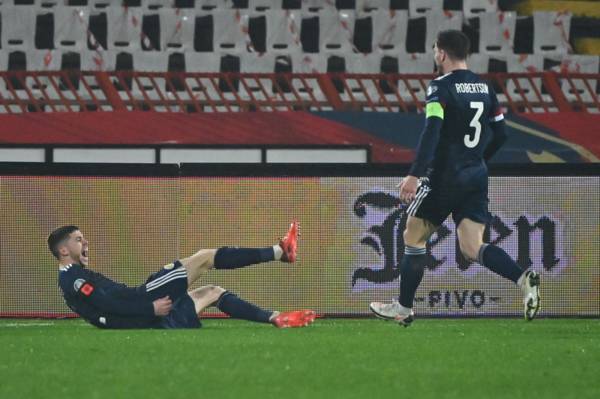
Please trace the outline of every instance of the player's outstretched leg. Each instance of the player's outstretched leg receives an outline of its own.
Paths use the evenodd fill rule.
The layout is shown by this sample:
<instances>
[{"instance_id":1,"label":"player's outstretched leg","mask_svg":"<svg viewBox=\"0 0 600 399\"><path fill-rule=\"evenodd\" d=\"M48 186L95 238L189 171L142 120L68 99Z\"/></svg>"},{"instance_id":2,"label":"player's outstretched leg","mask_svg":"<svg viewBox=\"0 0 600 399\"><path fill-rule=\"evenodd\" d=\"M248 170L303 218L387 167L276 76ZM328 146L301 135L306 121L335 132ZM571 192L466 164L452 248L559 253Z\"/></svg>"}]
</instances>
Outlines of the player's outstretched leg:
<instances>
[{"instance_id":1,"label":"player's outstretched leg","mask_svg":"<svg viewBox=\"0 0 600 399\"><path fill-rule=\"evenodd\" d=\"M314 311L310 310L305 310L286 312L268 311L261 308L240 298L234 294L220 287L210 285L193 290L188 293L194 302L196 311L198 315L206 308L210 306L215 306L224 313L234 318L263 323L269 323L279 328L305 327L312 323L315 319L316 315Z\"/></svg>"},{"instance_id":2,"label":"player's outstretched leg","mask_svg":"<svg viewBox=\"0 0 600 399\"><path fill-rule=\"evenodd\" d=\"M539 293L540 279L539 274L534 271L523 271L513 259L502 249L496 246L483 243L483 234L485 227L483 224L475 222L469 219L463 219L459 224L457 230L461 251L466 258L477 261L483 266L497 274L516 283L521 289L523 293L524 315L527 320L532 320L537 315L540 305L540 297Z\"/></svg>"},{"instance_id":3,"label":"player's outstretched leg","mask_svg":"<svg viewBox=\"0 0 600 399\"><path fill-rule=\"evenodd\" d=\"M261 248L251 248L223 247L216 249L201 250L189 257L180 260L187 272L189 286L203 274L212 268L219 269L235 269L255 264L277 260L284 262L291 263L295 262L297 255L297 244L299 233L299 223L293 220L286 235L275 245L271 247Z\"/></svg>"},{"instance_id":4,"label":"player's outstretched leg","mask_svg":"<svg viewBox=\"0 0 600 399\"><path fill-rule=\"evenodd\" d=\"M416 291L422 280L427 259L426 250L426 241L435 229L434 226L422 219L411 216L409 216L404 233L404 237L405 249L400 266L400 292L399 301L394 300L390 303L374 302L370 303L370 310L378 317L387 320L393 320L406 327L410 325L414 319L414 313L412 309Z\"/></svg>"}]
</instances>

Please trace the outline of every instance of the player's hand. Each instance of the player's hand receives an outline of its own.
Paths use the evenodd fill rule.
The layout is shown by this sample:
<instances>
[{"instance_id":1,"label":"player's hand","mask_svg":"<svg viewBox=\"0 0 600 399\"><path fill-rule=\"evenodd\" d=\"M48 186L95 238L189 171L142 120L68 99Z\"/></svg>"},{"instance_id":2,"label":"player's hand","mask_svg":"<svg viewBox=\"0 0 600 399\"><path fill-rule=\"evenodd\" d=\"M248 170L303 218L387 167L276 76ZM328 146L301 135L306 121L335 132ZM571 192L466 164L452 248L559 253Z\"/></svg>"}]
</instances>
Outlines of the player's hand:
<instances>
[{"instance_id":1,"label":"player's hand","mask_svg":"<svg viewBox=\"0 0 600 399\"><path fill-rule=\"evenodd\" d=\"M172 308L172 303L171 299L167 296L164 297L153 301L154 311L155 315L158 316L167 316L170 312Z\"/></svg>"},{"instance_id":2,"label":"player's hand","mask_svg":"<svg viewBox=\"0 0 600 399\"><path fill-rule=\"evenodd\" d=\"M400 188L400 199L403 203L408 204L413 201L416 195L417 188L418 184L418 178L414 176L406 176L401 182L399 186Z\"/></svg>"}]
</instances>

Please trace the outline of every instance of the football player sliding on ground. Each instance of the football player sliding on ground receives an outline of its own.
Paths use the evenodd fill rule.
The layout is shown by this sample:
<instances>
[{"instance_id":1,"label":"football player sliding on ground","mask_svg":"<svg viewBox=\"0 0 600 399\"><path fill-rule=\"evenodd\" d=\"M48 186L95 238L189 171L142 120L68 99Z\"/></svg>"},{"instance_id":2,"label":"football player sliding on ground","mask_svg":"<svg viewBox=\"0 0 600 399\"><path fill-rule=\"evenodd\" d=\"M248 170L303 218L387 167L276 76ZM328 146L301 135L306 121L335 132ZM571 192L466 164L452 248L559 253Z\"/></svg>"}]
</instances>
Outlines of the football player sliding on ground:
<instances>
[{"instance_id":1,"label":"football player sliding on ground","mask_svg":"<svg viewBox=\"0 0 600 399\"><path fill-rule=\"evenodd\" d=\"M77 226L63 226L52 232L48 238L48 247L59 262L59 272L58 283L67 304L72 310L92 325L102 328L201 328L200 315L207 307L214 306L231 317L258 322L269 323L279 328L303 327L312 323L316 316L313 310L302 310L289 312L267 311L241 299L234 294L218 286L209 285L188 291L189 287L210 269L235 269L254 264L278 260L282 262L293 263L296 259L299 224L294 220L285 236L275 246L263 248L248 248L222 247L218 249L203 249L192 255L165 266L159 271L149 276L145 283L133 288L116 282L88 268L89 244Z\"/></svg>"}]
</instances>

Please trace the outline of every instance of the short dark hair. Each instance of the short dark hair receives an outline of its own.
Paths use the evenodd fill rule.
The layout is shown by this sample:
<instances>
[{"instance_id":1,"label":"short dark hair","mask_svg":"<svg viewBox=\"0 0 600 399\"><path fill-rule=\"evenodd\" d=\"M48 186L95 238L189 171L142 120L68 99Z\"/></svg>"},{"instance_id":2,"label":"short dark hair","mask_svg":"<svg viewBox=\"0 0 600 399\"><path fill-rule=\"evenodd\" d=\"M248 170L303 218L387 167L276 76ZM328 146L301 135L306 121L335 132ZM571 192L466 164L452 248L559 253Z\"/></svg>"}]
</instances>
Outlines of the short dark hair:
<instances>
[{"instance_id":1,"label":"short dark hair","mask_svg":"<svg viewBox=\"0 0 600 399\"><path fill-rule=\"evenodd\" d=\"M470 40L465 34L458 30L443 30L438 33L436 43L438 48L443 50L447 53L449 57L455 60L466 60L470 51Z\"/></svg>"},{"instance_id":2,"label":"short dark hair","mask_svg":"<svg viewBox=\"0 0 600 399\"><path fill-rule=\"evenodd\" d=\"M58 247L64 240L68 239L71 233L80 229L76 226L72 225L67 226L63 226L56 229L48 236L48 247L50 251L51 251L55 258L60 259L60 256L58 251Z\"/></svg>"}]
</instances>

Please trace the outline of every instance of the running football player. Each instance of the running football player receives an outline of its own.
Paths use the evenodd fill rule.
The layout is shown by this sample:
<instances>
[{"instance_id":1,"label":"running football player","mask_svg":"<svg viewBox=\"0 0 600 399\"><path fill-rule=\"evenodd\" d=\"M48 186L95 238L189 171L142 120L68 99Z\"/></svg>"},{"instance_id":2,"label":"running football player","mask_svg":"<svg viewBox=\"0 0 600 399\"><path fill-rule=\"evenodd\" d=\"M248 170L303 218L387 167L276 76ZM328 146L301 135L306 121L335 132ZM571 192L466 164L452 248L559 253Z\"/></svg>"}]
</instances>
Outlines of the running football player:
<instances>
[{"instance_id":1,"label":"running football player","mask_svg":"<svg viewBox=\"0 0 600 399\"><path fill-rule=\"evenodd\" d=\"M414 319L413 302L416 291L423 277L427 259L426 244L429 238L451 213L456 225L460 249L467 259L478 262L483 266L518 285L523 292L524 313L526 320L532 320L537 314L540 304L539 288L541 279L535 271L523 271L505 251L498 247L483 243L484 228L490 217L488 210L488 175L487 162L498 150L506 139L504 118L493 88L477 75L468 70L466 61L470 47L469 39L460 31L446 30L439 33L433 48L435 63L441 76L432 81L427 89L425 126L418 145L416 158L408 175L400 182L400 200L408 204L406 229L403 233L405 251L400 264L400 300L389 303L374 302L370 304L371 311L381 318L394 320L407 327Z\"/></svg>"}]
</instances>

